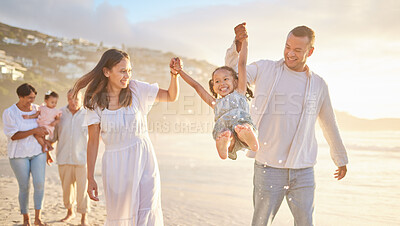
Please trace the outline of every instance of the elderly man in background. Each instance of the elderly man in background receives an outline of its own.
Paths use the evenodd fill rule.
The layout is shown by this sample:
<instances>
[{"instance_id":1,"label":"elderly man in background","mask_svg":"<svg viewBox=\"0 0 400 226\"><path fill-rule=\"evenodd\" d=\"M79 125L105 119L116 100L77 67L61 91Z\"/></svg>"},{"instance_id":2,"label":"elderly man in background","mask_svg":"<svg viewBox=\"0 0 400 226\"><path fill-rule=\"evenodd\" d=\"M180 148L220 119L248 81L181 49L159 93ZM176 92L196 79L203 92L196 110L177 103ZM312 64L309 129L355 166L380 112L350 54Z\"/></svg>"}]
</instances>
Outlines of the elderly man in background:
<instances>
[{"instance_id":1,"label":"elderly man in background","mask_svg":"<svg viewBox=\"0 0 400 226\"><path fill-rule=\"evenodd\" d=\"M87 128L83 126L84 121L85 119L86 111L82 106L82 95L78 94L76 98L73 97L72 89L67 92L68 101L68 105L62 108L62 116L59 124L55 127L53 142L58 141L56 151L56 160L62 185L64 206L68 209L66 217L61 220L63 222L67 222L75 217L73 206L76 200L77 206L77 212L82 214L81 221L81 225L88 225L87 214L90 209L89 199L86 191L87 189L87 177L86 166L87 156L86 152L88 135Z\"/></svg>"}]
</instances>

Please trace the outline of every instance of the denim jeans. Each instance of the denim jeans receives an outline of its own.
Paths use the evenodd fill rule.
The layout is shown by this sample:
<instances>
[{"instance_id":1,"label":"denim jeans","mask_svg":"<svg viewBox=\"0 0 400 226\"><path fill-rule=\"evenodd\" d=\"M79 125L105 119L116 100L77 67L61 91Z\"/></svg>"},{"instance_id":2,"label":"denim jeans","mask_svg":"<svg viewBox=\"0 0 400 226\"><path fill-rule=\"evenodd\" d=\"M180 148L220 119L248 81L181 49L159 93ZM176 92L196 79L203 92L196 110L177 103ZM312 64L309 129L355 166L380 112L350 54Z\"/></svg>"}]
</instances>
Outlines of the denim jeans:
<instances>
[{"instance_id":1,"label":"denim jeans","mask_svg":"<svg viewBox=\"0 0 400 226\"><path fill-rule=\"evenodd\" d=\"M16 158L10 159L10 164L13 171L17 179L19 187L19 201L21 212L21 214L28 214L29 196L30 178L30 174L32 174L33 183L34 191L34 208L38 210L41 209L43 201L44 193L45 174L46 160L46 153L42 153L35 156L24 158Z\"/></svg>"},{"instance_id":2,"label":"denim jeans","mask_svg":"<svg viewBox=\"0 0 400 226\"><path fill-rule=\"evenodd\" d=\"M271 225L273 220L277 213L282 202L285 197L294 218L294 226L313 226L313 221L312 217L314 209L314 196L315 186L314 171L313 167L301 169L283 169L270 167L256 161L254 168L254 184L253 197L254 211L252 223L253 226L262 226Z\"/></svg>"}]
</instances>

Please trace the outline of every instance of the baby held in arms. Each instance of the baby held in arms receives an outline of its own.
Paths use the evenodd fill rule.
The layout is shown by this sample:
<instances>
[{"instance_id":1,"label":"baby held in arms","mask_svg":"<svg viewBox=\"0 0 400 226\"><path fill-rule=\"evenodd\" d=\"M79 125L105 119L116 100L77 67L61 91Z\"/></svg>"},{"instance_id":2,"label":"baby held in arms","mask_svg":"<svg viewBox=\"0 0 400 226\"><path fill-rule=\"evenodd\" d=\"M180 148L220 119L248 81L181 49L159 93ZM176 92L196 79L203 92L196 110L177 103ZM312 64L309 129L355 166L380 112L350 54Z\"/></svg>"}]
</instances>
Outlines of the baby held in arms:
<instances>
[{"instance_id":1,"label":"baby held in arms","mask_svg":"<svg viewBox=\"0 0 400 226\"><path fill-rule=\"evenodd\" d=\"M54 128L59 121L61 116L61 110L57 109L56 108L57 103L59 96L56 92L49 90L45 95L45 99L43 104L39 108L39 109L35 114L31 115L23 115L22 117L25 119L32 119L37 118L37 122L39 126L45 127L49 135L50 140L53 136ZM34 135L38 142L42 147L43 152L49 151L53 149L50 142L46 140L44 136L41 137Z\"/></svg>"}]
</instances>

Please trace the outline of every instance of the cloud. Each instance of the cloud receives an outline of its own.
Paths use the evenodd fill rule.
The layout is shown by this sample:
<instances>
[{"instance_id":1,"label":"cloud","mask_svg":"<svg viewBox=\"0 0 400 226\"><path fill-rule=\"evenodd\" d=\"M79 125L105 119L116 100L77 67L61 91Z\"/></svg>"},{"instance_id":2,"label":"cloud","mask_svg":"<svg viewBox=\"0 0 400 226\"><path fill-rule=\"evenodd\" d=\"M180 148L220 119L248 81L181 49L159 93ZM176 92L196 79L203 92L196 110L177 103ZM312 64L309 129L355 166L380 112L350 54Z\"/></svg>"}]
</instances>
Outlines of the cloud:
<instances>
[{"instance_id":1,"label":"cloud","mask_svg":"<svg viewBox=\"0 0 400 226\"><path fill-rule=\"evenodd\" d=\"M319 49L334 52L341 51L345 54L353 54L358 53L363 56L370 57L365 51L365 46L371 43L378 44L376 48L382 48L385 52L392 51L389 46L399 42L400 30L396 28L400 26L400 4L396 1L385 1L385 5L378 1L369 0L335 1L307 1L260 1L245 3L238 5L217 5L189 10L162 20L138 23L134 27L147 28L156 37L171 37L174 42L161 48L198 58L207 59L213 62L223 63L222 59L226 49L229 45L233 38L233 27L243 21L247 21L250 40L249 60L253 60L268 57L274 59L281 58L286 35L294 27L300 25L307 25L315 30L317 38L316 42L317 48L316 55L320 54ZM177 48L176 44L185 44Z\"/></svg>"},{"instance_id":2,"label":"cloud","mask_svg":"<svg viewBox=\"0 0 400 226\"><path fill-rule=\"evenodd\" d=\"M93 0L77 0L65 1L43 0L4 0L0 9L0 21L13 25L40 31L53 35L75 38L80 37L96 42L102 42L119 47L123 44L175 52L193 58L206 59L214 63L222 64L224 52L233 39L233 27L243 21L247 21L250 38L250 54L249 59L256 59L268 57L275 58L281 57L283 45L288 31L295 26L304 24L313 28L317 34L316 44L323 49L331 49L335 50L349 46L355 46L361 49L364 43L379 39L389 42L398 42L400 34L399 26L400 20L399 3L395 0L388 0L384 2L373 0L327 1L317 1L309 0L293 2L288 0L280 1L255 1L232 5L215 5L197 8L178 8L176 14L172 11L170 17L132 24L128 18L136 15L129 15L123 6L116 6L103 2L96 7Z\"/></svg>"},{"instance_id":3,"label":"cloud","mask_svg":"<svg viewBox=\"0 0 400 226\"><path fill-rule=\"evenodd\" d=\"M123 7L119 6L112 6L107 3L104 3L95 8L93 1L87 0L58 1L50 0L32 0L28 1L18 0L4 1L0 10L0 20L9 24L25 28L37 30L51 35L71 37L83 37L90 40L97 41L103 40L110 43L117 43L127 39L131 39L133 33L131 29L131 24L126 20L127 14Z\"/></svg>"}]
</instances>

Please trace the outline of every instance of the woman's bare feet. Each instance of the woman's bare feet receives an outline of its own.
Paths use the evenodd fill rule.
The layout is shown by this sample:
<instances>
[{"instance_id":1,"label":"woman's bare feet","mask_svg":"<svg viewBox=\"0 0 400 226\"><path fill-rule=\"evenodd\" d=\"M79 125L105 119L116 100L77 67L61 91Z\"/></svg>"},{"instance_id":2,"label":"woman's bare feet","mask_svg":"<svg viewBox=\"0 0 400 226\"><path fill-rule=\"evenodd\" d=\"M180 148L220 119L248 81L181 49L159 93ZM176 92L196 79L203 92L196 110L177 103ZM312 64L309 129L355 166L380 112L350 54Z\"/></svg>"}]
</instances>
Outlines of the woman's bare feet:
<instances>
[{"instance_id":1,"label":"woman's bare feet","mask_svg":"<svg viewBox=\"0 0 400 226\"><path fill-rule=\"evenodd\" d=\"M47 226L47 224L43 222L39 219L35 219L34 224L34 225L43 226Z\"/></svg>"},{"instance_id":2,"label":"woman's bare feet","mask_svg":"<svg viewBox=\"0 0 400 226\"><path fill-rule=\"evenodd\" d=\"M247 144L252 151L258 151L259 147L258 141L256 136L250 125L246 124L242 124L244 125L238 125L235 127L235 131L237 134L239 139L243 142Z\"/></svg>"},{"instance_id":3,"label":"woman's bare feet","mask_svg":"<svg viewBox=\"0 0 400 226\"><path fill-rule=\"evenodd\" d=\"M226 159L228 154L228 149L230 145L232 139L232 135L230 131L225 131L221 133L220 133L216 139L216 147L219 155L221 159Z\"/></svg>"},{"instance_id":4,"label":"woman's bare feet","mask_svg":"<svg viewBox=\"0 0 400 226\"><path fill-rule=\"evenodd\" d=\"M21 225L26 226L31 226L29 216L28 214L23 214L23 224Z\"/></svg>"},{"instance_id":5,"label":"woman's bare feet","mask_svg":"<svg viewBox=\"0 0 400 226\"><path fill-rule=\"evenodd\" d=\"M43 222L42 222L40 218L41 218L41 210L39 209L35 209L35 218L34 225L45 226L47 226L47 224Z\"/></svg>"},{"instance_id":6,"label":"woman's bare feet","mask_svg":"<svg viewBox=\"0 0 400 226\"><path fill-rule=\"evenodd\" d=\"M89 226L90 225L86 216L86 214L82 214L81 221L81 226Z\"/></svg>"}]
</instances>

